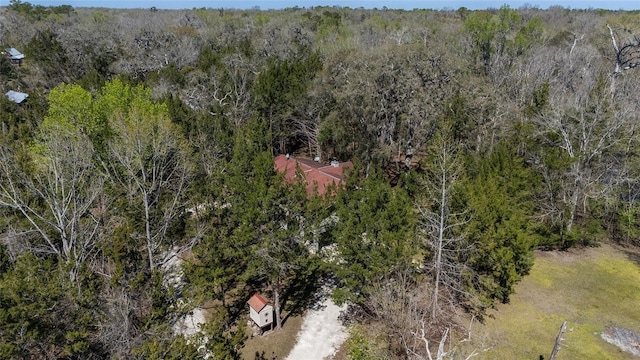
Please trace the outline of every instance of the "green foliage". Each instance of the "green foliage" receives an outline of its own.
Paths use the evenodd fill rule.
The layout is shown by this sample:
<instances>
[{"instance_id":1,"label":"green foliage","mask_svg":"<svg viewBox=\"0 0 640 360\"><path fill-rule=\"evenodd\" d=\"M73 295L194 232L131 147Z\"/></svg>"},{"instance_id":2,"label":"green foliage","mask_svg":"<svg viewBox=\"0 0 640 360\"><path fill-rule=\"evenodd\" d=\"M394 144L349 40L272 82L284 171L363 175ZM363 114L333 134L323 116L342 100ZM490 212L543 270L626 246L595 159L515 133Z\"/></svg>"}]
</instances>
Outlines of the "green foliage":
<instances>
[{"instance_id":1,"label":"green foliage","mask_svg":"<svg viewBox=\"0 0 640 360\"><path fill-rule=\"evenodd\" d=\"M616 222L618 228L616 234L619 240L624 243L640 244L640 204L636 201L629 201L628 203L624 204L618 212Z\"/></svg>"},{"instance_id":2,"label":"green foliage","mask_svg":"<svg viewBox=\"0 0 640 360\"><path fill-rule=\"evenodd\" d=\"M91 136L101 132L93 107L93 100L91 94L78 85L68 85L64 83L50 91L49 98L49 108L48 113L40 127L44 130L57 127L68 129L72 131L84 131Z\"/></svg>"},{"instance_id":3,"label":"green foliage","mask_svg":"<svg viewBox=\"0 0 640 360\"><path fill-rule=\"evenodd\" d=\"M205 345L206 349L217 359L231 360L240 359L239 350L246 339L246 323L240 320L236 329L231 331L227 328L230 321L228 310L221 306L217 306L211 309L211 319L205 324L203 328L207 341Z\"/></svg>"},{"instance_id":4,"label":"green foliage","mask_svg":"<svg viewBox=\"0 0 640 360\"><path fill-rule=\"evenodd\" d=\"M2 129L2 137L9 140L18 140L24 143L28 143L33 136L34 129L36 128L36 119L42 115L37 112L38 107L28 108L15 103L11 101L5 96L0 96L0 126ZM31 95L28 101L37 105L40 99ZM37 121L41 121L40 117Z\"/></svg>"},{"instance_id":5,"label":"green foliage","mask_svg":"<svg viewBox=\"0 0 640 360\"><path fill-rule=\"evenodd\" d=\"M532 19L525 24L519 12L504 4L496 13L489 11L476 11L464 17L464 31L470 37L472 44L471 54L477 65L479 59L484 72L487 76L494 65L493 61L497 58L506 58L506 64L513 64L518 57L526 54L534 45L542 42L542 35L544 27L542 20L537 17Z\"/></svg>"},{"instance_id":6,"label":"green foliage","mask_svg":"<svg viewBox=\"0 0 640 360\"><path fill-rule=\"evenodd\" d=\"M521 16L516 10L512 9L507 5L502 5L498 11L497 17L496 28L496 49L499 54L504 53L508 42L507 38L511 31L517 28L521 24L522 20Z\"/></svg>"},{"instance_id":7,"label":"green foliage","mask_svg":"<svg viewBox=\"0 0 640 360\"><path fill-rule=\"evenodd\" d=\"M88 65L87 73L93 71L105 79L110 78L113 74L110 68L111 64L117 60L118 58L117 54L112 50L104 46L93 46L89 44L82 50L89 57L90 61Z\"/></svg>"},{"instance_id":8,"label":"green foliage","mask_svg":"<svg viewBox=\"0 0 640 360\"><path fill-rule=\"evenodd\" d=\"M259 241L258 232L260 226L268 223L270 209L266 200L270 188L276 181L272 158L269 149L268 131L264 121L258 119L236 133L231 161L225 163L226 172L224 178L214 180L221 181L220 189L202 188L209 196L216 196L214 204L202 214L212 226L212 230L193 251L198 262L186 267L185 271L188 279L196 288L195 292L199 294L203 292L225 302L227 292L241 283L248 277L247 273L252 254L252 247Z\"/></svg>"},{"instance_id":9,"label":"green foliage","mask_svg":"<svg viewBox=\"0 0 640 360\"><path fill-rule=\"evenodd\" d=\"M540 87L534 89L530 102L527 105L525 109L525 115L530 118L541 114L541 112L547 109L549 101L550 89L550 85L548 81L543 83Z\"/></svg>"},{"instance_id":10,"label":"green foliage","mask_svg":"<svg viewBox=\"0 0 640 360\"><path fill-rule=\"evenodd\" d=\"M537 17L532 19L518 30L511 45L511 50L515 56L520 56L526 54L533 46L533 45L542 43L543 39L544 24L541 18Z\"/></svg>"},{"instance_id":11,"label":"green foliage","mask_svg":"<svg viewBox=\"0 0 640 360\"><path fill-rule=\"evenodd\" d=\"M458 143L465 144L470 147L473 143L474 132L477 126L470 112L466 98L460 92L456 92L454 96L449 101L445 102L444 107L443 117L446 121L451 122L451 132L452 140Z\"/></svg>"},{"instance_id":12,"label":"green foliage","mask_svg":"<svg viewBox=\"0 0 640 360\"><path fill-rule=\"evenodd\" d=\"M5 56L0 56L0 79L4 83L14 80L18 78L18 72L16 67L12 65L9 59Z\"/></svg>"},{"instance_id":13,"label":"green foliage","mask_svg":"<svg viewBox=\"0 0 640 360\"><path fill-rule=\"evenodd\" d=\"M131 241L131 235L135 231L131 224L132 220L128 220L114 228L109 242L100 243L99 247L112 264L113 268L111 276L111 285L115 287L119 284L125 287L135 283L139 275L144 272L144 260L139 250L139 245ZM125 199L114 202L114 207L119 208L126 206Z\"/></svg>"},{"instance_id":14,"label":"green foliage","mask_svg":"<svg viewBox=\"0 0 640 360\"><path fill-rule=\"evenodd\" d=\"M404 190L400 188L392 188L382 176L375 172L366 177L360 177L361 173L355 170L347 182L347 188L339 191L335 202L336 214L339 219L332 234L337 244L337 261L335 272L341 283L334 292L334 296L339 303L352 302L362 305L369 294L372 285L396 269L409 266L417 248L413 232L416 221L411 202Z\"/></svg>"},{"instance_id":15,"label":"green foliage","mask_svg":"<svg viewBox=\"0 0 640 360\"><path fill-rule=\"evenodd\" d=\"M215 48L211 45L206 45L202 47L202 48L199 54L198 61L198 68L204 72L208 72L211 68L216 67L216 68L221 66L221 58L219 53L219 49Z\"/></svg>"},{"instance_id":16,"label":"green foliage","mask_svg":"<svg viewBox=\"0 0 640 360\"><path fill-rule=\"evenodd\" d=\"M241 54L247 58L250 59L255 55L255 50L253 46L252 41L250 37L246 36L239 40L236 46L236 50Z\"/></svg>"},{"instance_id":17,"label":"green foliage","mask_svg":"<svg viewBox=\"0 0 640 360\"><path fill-rule=\"evenodd\" d=\"M495 50L495 45L492 43L497 31L496 25L493 19L493 15L487 11L477 11L466 17L464 30L470 35L474 48L472 54L475 61L479 57L481 60L486 72L489 68L492 54Z\"/></svg>"},{"instance_id":18,"label":"green foliage","mask_svg":"<svg viewBox=\"0 0 640 360\"><path fill-rule=\"evenodd\" d=\"M580 220L571 234L572 235L571 242L565 245L567 248L575 246L599 246L603 241L607 240L610 235L607 231L603 219L594 211L591 217L586 217ZM591 205L597 207L597 202Z\"/></svg>"},{"instance_id":19,"label":"green foliage","mask_svg":"<svg viewBox=\"0 0 640 360\"><path fill-rule=\"evenodd\" d=\"M295 290L300 280L310 281L313 287L317 264L309 256L305 234L309 234L308 226L313 220L306 211L307 196L304 184L289 184L275 172L270 151L268 132L265 121L258 119L236 133L233 155L230 162L225 165L227 173L215 204L203 214L215 229L194 250L197 261L185 269L195 293L212 295L226 306L229 291L238 287L267 288L279 294L283 307L290 292ZM239 297L231 300L244 302L247 298Z\"/></svg>"},{"instance_id":20,"label":"green foliage","mask_svg":"<svg viewBox=\"0 0 640 360\"><path fill-rule=\"evenodd\" d=\"M95 96L78 85L72 84L68 85L63 83L50 91L49 98L49 109L42 125L43 129L60 127L75 131L79 131L88 135L96 149L104 155L107 140L114 134L108 120L118 116L126 116L132 109L148 111L150 115L156 115L160 113L166 113L166 105L156 104L151 99L150 91L142 86L131 86L117 79L104 83Z\"/></svg>"},{"instance_id":21,"label":"green foliage","mask_svg":"<svg viewBox=\"0 0 640 360\"><path fill-rule=\"evenodd\" d=\"M302 275L305 271L302 267L309 256L305 240L302 235L305 229L304 206L306 198L306 191L304 183L290 184L279 177L268 188L266 193L262 197L259 204L262 214L253 221L253 225L257 228L256 236L258 240L251 266L258 278L263 278L269 283L286 283L294 274Z\"/></svg>"},{"instance_id":22,"label":"green foliage","mask_svg":"<svg viewBox=\"0 0 640 360\"><path fill-rule=\"evenodd\" d=\"M64 81L67 81L76 69L71 64L65 50L59 40L57 34L50 30L45 30L36 33L34 37L29 41L25 49L26 54L30 60L38 64L41 68L43 74L50 84L57 84Z\"/></svg>"},{"instance_id":23,"label":"green foliage","mask_svg":"<svg viewBox=\"0 0 640 360\"><path fill-rule=\"evenodd\" d=\"M312 80L316 72L321 68L322 64L318 53L311 53L307 54L304 52L296 58L279 61L275 59L270 59L267 69L256 79L255 92L259 99L259 107L264 114L272 113L276 112L275 106L291 106L299 96L305 92L310 80Z\"/></svg>"},{"instance_id":24,"label":"green foliage","mask_svg":"<svg viewBox=\"0 0 640 360\"><path fill-rule=\"evenodd\" d=\"M47 17L49 13L49 9L41 5L35 5L35 6L28 2L23 2L20 0L10 0L9 9L15 11L21 15L31 20L42 20ZM62 9L66 11L66 7Z\"/></svg>"},{"instance_id":25,"label":"green foliage","mask_svg":"<svg viewBox=\"0 0 640 360\"><path fill-rule=\"evenodd\" d=\"M471 170L471 175L467 182L465 193L467 203L472 213L471 219L465 228L465 232L474 247L471 263L472 268L477 274L474 281L482 296L508 303L509 296L513 291L515 283L523 276L527 274L533 264L533 251L537 244L537 239L533 231L533 225L530 219L534 209L531 197L536 185L536 176L523 165L522 159L517 158L509 146L501 145L485 158L476 160Z\"/></svg>"},{"instance_id":26,"label":"green foliage","mask_svg":"<svg viewBox=\"0 0 640 360\"><path fill-rule=\"evenodd\" d=\"M108 19L108 15L102 12L98 11L91 13L91 19L96 23L105 23Z\"/></svg>"},{"instance_id":27,"label":"green foliage","mask_svg":"<svg viewBox=\"0 0 640 360\"><path fill-rule=\"evenodd\" d=\"M182 129L181 133L185 135L185 137L196 136L207 136L208 140L214 142L214 138L209 138L209 129L200 127L202 122L213 123L212 119L208 118L205 121L201 120L202 114L198 114L182 101L181 101L179 97L169 93L163 97L162 102L166 105L169 116L172 122L178 125Z\"/></svg>"},{"instance_id":28,"label":"green foliage","mask_svg":"<svg viewBox=\"0 0 640 360\"><path fill-rule=\"evenodd\" d=\"M202 47L198 56L197 67L202 71L206 73L210 72L213 69L222 72L230 71L223 61L224 58L232 54L240 55L247 59L251 59L255 54L255 50L252 43L252 39L247 36L243 36L243 37L225 44L219 44L212 42L207 43Z\"/></svg>"},{"instance_id":29,"label":"green foliage","mask_svg":"<svg viewBox=\"0 0 640 360\"><path fill-rule=\"evenodd\" d=\"M346 26L343 25L342 14L336 11L324 11L321 17L317 14L311 19L315 21L315 26L317 33L317 38L320 40L325 40L332 43L336 41L335 36L336 36L340 39L345 39L350 33L350 29Z\"/></svg>"},{"instance_id":30,"label":"green foliage","mask_svg":"<svg viewBox=\"0 0 640 360\"><path fill-rule=\"evenodd\" d=\"M151 329L159 324L166 325L167 316L170 309L176 305L177 298L175 293L171 287L163 284L163 279L165 274L157 270L153 270L149 279L149 280L146 284L146 291L149 295L150 303L146 316L141 318L141 324L143 325L143 329Z\"/></svg>"},{"instance_id":31,"label":"green foliage","mask_svg":"<svg viewBox=\"0 0 640 360\"><path fill-rule=\"evenodd\" d=\"M322 68L323 64L319 52L313 52L307 47L302 46L296 55L289 59L279 60L271 57L267 64L267 68L260 72L255 82L253 92L256 99L256 107L259 114L270 121L270 128L274 149L280 153L285 153L290 146L293 130L286 121L289 114L306 93L311 81Z\"/></svg>"},{"instance_id":32,"label":"green foliage","mask_svg":"<svg viewBox=\"0 0 640 360\"><path fill-rule=\"evenodd\" d=\"M0 276L5 272L10 269L11 265L8 252L4 244L0 244Z\"/></svg>"},{"instance_id":33,"label":"green foliage","mask_svg":"<svg viewBox=\"0 0 640 360\"><path fill-rule=\"evenodd\" d=\"M166 104L158 104L143 96L136 96L131 99L131 104L127 115L118 114L109 121L114 134L109 140L107 145L111 175L120 179L121 192L128 199L128 216L135 220L139 241L145 241L150 269L154 269L157 256L171 246L178 245L184 234L184 219L186 215L183 210L186 206L186 193L191 175L191 148L182 134L180 128L169 120Z\"/></svg>"},{"instance_id":34,"label":"green foliage","mask_svg":"<svg viewBox=\"0 0 640 360\"><path fill-rule=\"evenodd\" d=\"M49 8L52 13L57 14L61 14L68 15L72 14L75 10L74 9L71 5L60 5L58 6L53 6Z\"/></svg>"},{"instance_id":35,"label":"green foliage","mask_svg":"<svg viewBox=\"0 0 640 360\"><path fill-rule=\"evenodd\" d=\"M338 277L337 301L366 304L372 285L397 268L410 267L432 255L415 244L415 201L426 193L417 180L434 175L434 140L447 131L461 157L458 177L446 210L458 214L448 235L463 239L451 247L454 268L465 268L466 285L483 297L479 309L497 300L507 302L516 282L529 271L533 247L559 248L596 243L612 234L624 243L640 243L636 164L626 163L637 145L606 126L615 119L637 113L633 68L613 82L592 72L611 66L609 37L597 37L603 14L593 11L512 9L507 6L485 11L370 10L329 7L275 11L196 10L176 20L170 12L125 12L130 21L107 40L102 32L116 24L122 13L94 11L75 13L71 6L48 7L12 0L7 8L5 45L23 48L27 57L20 68L0 57L0 88L29 92L28 102L17 105L0 96L0 127L3 150L10 149L14 166L3 172L0 187L19 179L28 206L47 216L57 209L36 193L52 173L42 172L53 157L46 140L60 140L66 150L81 149L75 140L88 136L95 151L83 147L94 168L69 160L66 166L104 180L105 184L80 222L96 224L96 242L78 263L44 255L30 224L17 216L22 208L2 207L0 258L0 357L137 358L199 358L194 348L204 340L174 337L168 323L174 316L177 292L163 284L160 274L151 270L167 249L193 242L192 252L185 257L185 302L215 300L215 312L206 327L207 347L218 358L236 358L244 337L242 315L248 294L257 289L280 292L284 311L299 311L328 269ZM368 170L356 168L347 189L325 198L308 198L301 184L284 183L273 168L273 153L313 153L316 140L323 156L362 160ZM387 358L378 343L357 330L347 350L351 358ZM600 151L575 155L563 150L588 148L579 139L595 132L616 138ZM632 32L638 14L608 12L606 20ZM130 342L105 343L105 329L122 329L114 325L131 324L121 332ZM173 85L158 103L149 89L160 80ZM55 231L64 227L53 221L45 230L56 245L64 238ZM414 156L409 173L402 173L402 156L408 147ZM127 36L134 34L150 41L143 53ZM156 176L162 182L143 188L134 186ZM225 100L208 101L213 86ZM66 181L50 192L65 193L71 184ZM134 162L118 160L140 149ZM172 145L154 153L153 146L163 141ZM185 182L167 181L182 170ZM166 160L163 170L150 165L160 158ZM169 66L157 65L162 55L167 57ZM436 200L423 204L430 210L438 206ZM74 196L78 199L89 192L85 187ZM195 107L186 98L200 96ZM580 207L570 207L575 193ZM592 176L583 183L576 175ZM551 131L553 119L561 125ZM531 90L532 76L539 85ZM563 140L563 132L576 136ZM623 191L619 182L631 183Z\"/></svg>"},{"instance_id":36,"label":"green foliage","mask_svg":"<svg viewBox=\"0 0 640 360\"><path fill-rule=\"evenodd\" d=\"M100 90L99 94L96 98L96 108L101 117L107 118L119 115L126 116L131 110L142 110L149 111L149 115L157 115L166 113L165 105L157 103L152 100L150 89L145 87L141 84L133 86L120 79L115 79L106 83L104 87Z\"/></svg>"},{"instance_id":37,"label":"green foliage","mask_svg":"<svg viewBox=\"0 0 640 360\"><path fill-rule=\"evenodd\" d=\"M177 66L174 62L173 62L159 70L159 76L164 79L168 81L169 83L174 84L181 88L185 87L186 81L185 75L182 72Z\"/></svg>"},{"instance_id":38,"label":"green foliage","mask_svg":"<svg viewBox=\"0 0 640 360\"><path fill-rule=\"evenodd\" d=\"M106 78L98 72L94 70L85 73L82 78L78 80L78 84L90 92L94 92L101 88L105 85Z\"/></svg>"},{"instance_id":39,"label":"green foliage","mask_svg":"<svg viewBox=\"0 0 640 360\"><path fill-rule=\"evenodd\" d=\"M258 118L236 133L232 159L230 163L231 167L229 171L229 180L231 186L239 186L234 190L238 193L242 193L251 188L248 183L254 182L257 197L254 199L247 198L246 201L250 201L257 204L260 198L265 195L268 188L272 185L275 180L275 171L273 167L273 160L270 154L270 134L267 121L262 118Z\"/></svg>"},{"instance_id":40,"label":"green foliage","mask_svg":"<svg viewBox=\"0 0 640 360\"><path fill-rule=\"evenodd\" d=\"M44 355L51 357L87 358L94 354L100 356L99 347L89 335L95 331L96 314L93 310L97 303L92 293L94 289L80 282L84 288L81 292L71 286L65 279L66 270L50 260L40 260L28 253L19 257L6 272L0 274L0 355L4 358L38 358Z\"/></svg>"},{"instance_id":41,"label":"green foliage","mask_svg":"<svg viewBox=\"0 0 640 360\"><path fill-rule=\"evenodd\" d=\"M140 359L157 360L178 360L187 359L185 360L201 359L205 358L198 350L197 346L186 339L182 336L178 336L171 340L167 340L163 341L158 339L150 339L146 341L140 346L133 349L131 356L133 355Z\"/></svg>"},{"instance_id":42,"label":"green foliage","mask_svg":"<svg viewBox=\"0 0 640 360\"><path fill-rule=\"evenodd\" d=\"M116 79L105 84L94 96L77 85L62 85L51 91L49 111L41 127L35 154L46 158L48 149L44 147L54 131L57 137L72 140L88 135L98 152L95 156L71 141L66 144L83 155L88 155L89 164L101 164L100 169L108 173L110 181L104 192L99 188L79 187L88 181L80 179L73 182L62 182L64 189L58 191L66 197L66 192L76 189L77 194L73 195L73 204L78 204L82 196L100 197L104 204L114 197L113 207L109 212L100 212L100 221L114 220L114 227L108 231L108 242L96 244L110 264L111 287L124 288L133 293L138 287L148 289L151 306L146 314L138 317L140 328L165 321L170 297L161 294L161 281L146 272L154 268L154 257L169 241L173 245L179 245L184 232L184 222L179 209L185 206L182 198L189 174L189 167L185 159L189 158L189 148L179 128L169 120L167 106L152 101L149 90L141 86L131 86ZM147 258L140 254L140 233L146 240ZM89 165L78 162L73 166L80 172ZM98 180L101 174L91 173L91 179ZM92 234L102 231L95 220L96 228ZM149 269L143 265L144 259L149 261ZM61 161L69 157L60 157Z\"/></svg>"},{"instance_id":43,"label":"green foliage","mask_svg":"<svg viewBox=\"0 0 640 360\"><path fill-rule=\"evenodd\" d=\"M362 327L357 326L350 329L349 338L345 346L346 350L346 358L349 360L380 360L388 358L388 355L384 350L379 342L368 332Z\"/></svg>"}]
</instances>

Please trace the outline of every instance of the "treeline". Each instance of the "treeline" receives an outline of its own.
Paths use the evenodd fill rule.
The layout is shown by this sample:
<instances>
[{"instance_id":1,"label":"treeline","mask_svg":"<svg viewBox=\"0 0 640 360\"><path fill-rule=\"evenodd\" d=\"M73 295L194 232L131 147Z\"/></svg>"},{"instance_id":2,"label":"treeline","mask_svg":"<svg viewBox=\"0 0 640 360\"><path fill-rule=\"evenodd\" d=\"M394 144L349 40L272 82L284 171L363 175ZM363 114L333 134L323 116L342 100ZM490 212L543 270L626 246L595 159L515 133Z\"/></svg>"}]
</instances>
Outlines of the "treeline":
<instances>
[{"instance_id":1,"label":"treeline","mask_svg":"<svg viewBox=\"0 0 640 360\"><path fill-rule=\"evenodd\" d=\"M0 212L0 356L8 358L197 358L209 353L218 358L237 358L246 336L246 301L256 290L267 293L275 305L278 328L285 315L304 312L317 288L331 282L335 301L349 303L355 322L384 324L381 337L361 337L356 330L346 349L353 358L427 358L425 342L435 347L458 328L454 314L462 308L478 318L497 301L507 302L516 282L532 268L534 250L594 245L605 239L636 246L640 238L637 116L639 108L636 64L638 12L503 7L484 11L370 10L332 7L292 8L279 11L197 9L180 11L44 8L16 1L0 10L0 44L26 53L22 67L0 58L0 89L28 92L28 102L19 104L0 98ZM308 196L303 183L288 183L273 169L273 156L283 153L355 162L343 186L324 196ZM206 303L208 318L201 334L188 340L173 327L181 316ZM180 258L179 281L172 266Z\"/></svg>"},{"instance_id":2,"label":"treeline","mask_svg":"<svg viewBox=\"0 0 640 360\"><path fill-rule=\"evenodd\" d=\"M68 15L72 13L75 9L70 5L64 5L47 7L40 5L34 5L28 2L23 2L20 0L9 0L9 8L13 11L17 12L22 16L26 17L32 20L42 20L52 15Z\"/></svg>"}]
</instances>

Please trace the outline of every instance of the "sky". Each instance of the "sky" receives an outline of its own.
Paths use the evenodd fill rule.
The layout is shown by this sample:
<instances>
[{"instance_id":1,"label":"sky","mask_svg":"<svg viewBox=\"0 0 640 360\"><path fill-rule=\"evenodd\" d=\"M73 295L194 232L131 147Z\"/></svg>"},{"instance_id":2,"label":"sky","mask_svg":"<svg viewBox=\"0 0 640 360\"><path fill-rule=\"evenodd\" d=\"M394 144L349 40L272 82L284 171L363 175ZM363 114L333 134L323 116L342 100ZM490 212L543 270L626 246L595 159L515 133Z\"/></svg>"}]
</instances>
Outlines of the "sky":
<instances>
[{"instance_id":1,"label":"sky","mask_svg":"<svg viewBox=\"0 0 640 360\"><path fill-rule=\"evenodd\" d=\"M598 8L616 10L640 10L640 0L488 0L21 0L32 4L46 6L69 5L76 7L140 8L149 8L154 6L159 9L221 8L234 9L242 9L259 8L263 10L274 9L280 9L288 7L338 6L354 8L379 8L404 9L409 10L417 8L439 9L456 9L464 6L470 9L498 8L506 4L513 8L518 8L527 5L543 9L557 5L567 8L580 9ZM0 0L0 5L8 5L9 0Z\"/></svg>"}]
</instances>

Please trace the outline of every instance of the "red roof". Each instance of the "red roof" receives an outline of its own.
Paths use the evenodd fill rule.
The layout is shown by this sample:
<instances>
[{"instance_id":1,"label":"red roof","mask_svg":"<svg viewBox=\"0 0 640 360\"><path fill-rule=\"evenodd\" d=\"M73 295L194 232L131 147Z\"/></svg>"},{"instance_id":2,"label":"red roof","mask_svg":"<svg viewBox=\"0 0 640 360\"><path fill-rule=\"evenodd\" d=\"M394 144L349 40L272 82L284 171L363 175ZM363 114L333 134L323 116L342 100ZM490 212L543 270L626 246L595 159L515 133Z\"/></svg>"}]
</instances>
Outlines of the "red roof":
<instances>
[{"instance_id":1,"label":"red roof","mask_svg":"<svg viewBox=\"0 0 640 360\"><path fill-rule=\"evenodd\" d=\"M247 302L251 308L252 308L257 312L259 313L267 304L267 302L262 296L257 293L250 298Z\"/></svg>"},{"instance_id":2,"label":"red roof","mask_svg":"<svg viewBox=\"0 0 640 360\"><path fill-rule=\"evenodd\" d=\"M353 167L352 162L346 162L330 164L325 164L308 159L291 156L288 160L285 155L278 155L274 161L274 167L279 172L284 173L286 179L290 181L294 181L296 176L296 166L299 165L307 183L306 188L308 194L312 195L315 187L317 183L317 190L319 195L324 195L328 187L332 184L338 185L343 183L343 173L344 169L349 169Z\"/></svg>"}]
</instances>

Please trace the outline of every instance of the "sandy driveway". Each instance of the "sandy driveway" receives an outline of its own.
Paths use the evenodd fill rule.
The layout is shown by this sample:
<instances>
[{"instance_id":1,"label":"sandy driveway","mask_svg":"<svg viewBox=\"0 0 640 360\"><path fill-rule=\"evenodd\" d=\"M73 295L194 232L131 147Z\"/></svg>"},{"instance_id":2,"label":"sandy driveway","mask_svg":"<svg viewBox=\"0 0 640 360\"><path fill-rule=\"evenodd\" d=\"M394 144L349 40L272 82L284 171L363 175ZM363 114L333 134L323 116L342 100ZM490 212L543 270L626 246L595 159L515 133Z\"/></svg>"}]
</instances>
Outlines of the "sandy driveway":
<instances>
[{"instance_id":1,"label":"sandy driveway","mask_svg":"<svg viewBox=\"0 0 640 360\"><path fill-rule=\"evenodd\" d=\"M330 298L326 298L317 309L309 310L303 319L302 328L298 334L297 341L294 347L287 358L289 360L320 360L332 357L347 338L347 334L341 320L339 319L340 313L347 306L339 307L332 302Z\"/></svg>"}]
</instances>

